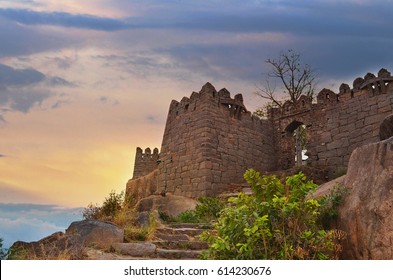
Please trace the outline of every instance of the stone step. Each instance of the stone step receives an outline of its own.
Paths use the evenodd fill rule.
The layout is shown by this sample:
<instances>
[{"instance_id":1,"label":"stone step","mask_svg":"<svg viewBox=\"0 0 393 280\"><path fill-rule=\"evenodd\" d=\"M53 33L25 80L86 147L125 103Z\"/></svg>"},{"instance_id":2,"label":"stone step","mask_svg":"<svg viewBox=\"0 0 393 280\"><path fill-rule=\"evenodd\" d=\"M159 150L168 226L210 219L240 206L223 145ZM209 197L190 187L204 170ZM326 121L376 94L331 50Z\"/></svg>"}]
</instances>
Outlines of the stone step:
<instances>
[{"instance_id":1,"label":"stone step","mask_svg":"<svg viewBox=\"0 0 393 280\"><path fill-rule=\"evenodd\" d=\"M237 197L240 192L230 192L228 193L223 193L219 195L220 197L224 198ZM252 190L250 189L252 188L246 187L248 188L243 188L242 191L244 193L247 195L252 195L254 194Z\"/></svg>"},{"instance_id":2,"label":"stone step","mask_svg":"<svg viewBox=\"0 0 393 280\"><path fill-rule=\"evenodd\" d=\"M135 257L151 257L155 256L157 248L157 247L154 243L150 242L133 242L131 243L116 243L112 244L112 249L113 249L115 253L122 255L130 256Z\"/></svg>"},{"instance_id":3,"label":"stone step","mask_svg":"<svg viewBox=\"0 0 393 280\"><path fill-rule=\"evenodd\" d=\"M188 228L205 229L211 229L212 227L213 226L209 223L179 223L175 222L173 223L168 223L167 226L173 228Z\"/></svg>"},{"instance_id":4,"label":"stone step","mask_svg":"<svg viewBox=\"0 0 393 280\"><path fill-rule=\"evenodd\" d=\"M156 233L164 234L169 235L187 235L193 237L194 237L201 234L201 233L205 231L205 229L195 228L174 228L164 227L162 228L158 228L156 229Z\"/></svg>"},{"instance_id":5,"label":"stone step","mask_svg":"<svg viewBox=\"0 0 393 280\"><path fill-rule=\"evenodd\" d=\"M198 259L202 252L201 250L184 250L166 249L157 249L156 254L158 258L167 259Z\"/></svg>"},{"instance_id":6,"label":"stone step","mask_svg":"<svg viewBox=\"0 0 393 280\"><path fill-rule=\"evenodd\" d=\"M109 253L105 252L99 253L95 252L94 257L92 253L90 253L90 259L94 258L97 259L166 259L197 259L202 252L202 250L207 248L207 246L201 242L191 242L188 244L179 242L179 244L175 244L176 242L167 243L166 248L162 248L163 244L156 242L136 242L132 243L116 243L112 244L113 252ZM179 248L182 243L185 247L183 248Z\"/></svg>"},{"instance_id":7,"label":"stone step","mask_svg":"<svg viewBox=\"0 0 393 280\"><path fill-rule=\"evenodd\" d=\"M158 232L156 232L155 235L155 237L163 241L189 241L190 239L190 237L188 235L184 234L169 234Z\"/></svg>"},{"instance_id":8,"label":"stone step","mask_svg":"<svg viewBox=\"0 0 393 280\"><path fill-rule=\"evenodd\" d=\"M208 245L206 242L198 241L153 241L152 243L156 245L157 248L164 249L169 249L174 250L172 249L192 250L203 250L208 249Z\"/></svg>"}]
</instances>

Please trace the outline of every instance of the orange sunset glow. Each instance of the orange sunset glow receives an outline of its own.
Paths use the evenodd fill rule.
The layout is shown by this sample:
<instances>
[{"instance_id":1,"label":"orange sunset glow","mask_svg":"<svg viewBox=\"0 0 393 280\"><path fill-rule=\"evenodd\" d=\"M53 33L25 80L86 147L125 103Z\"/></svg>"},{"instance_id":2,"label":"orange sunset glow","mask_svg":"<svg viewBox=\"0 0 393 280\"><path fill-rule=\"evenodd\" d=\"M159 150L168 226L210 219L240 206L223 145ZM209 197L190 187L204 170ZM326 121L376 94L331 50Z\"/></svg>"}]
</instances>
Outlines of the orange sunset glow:
<instances>
[{"instance_id":1,"label":"orange sunset glow","mask_svg":"<svg viewBox=\"0 0 393 280\"><path fill-rule=\"evenodd\" d=\"M132 176L136 148L160 148L170 102L199 91L206 82L211 82L217 89L226 88L233 94L242 93L247 110L253 111L265 103L254 94L263 74L267 72L266 59L277 56L280 51L294 49L302 55L302 59L316 69L319 79L318 90L327 87L337 91L339 85L367 72L376 72L382 67L393 69L391 53L393 39L385 36L391 33L393 4L380 8L376 1L303 1L294 6L293 1L244 1L234 0L194 1L190 0L174 1L38 0L0 0L0 203L6 210L0 210L1 237L24 231L18 225L31 221L25 216L12 216L19 205L49 205L52 209L75 208L85 207L90 203L101 203L111 190L123 191L127 182ZM42 220L48 231L63 228L63 224L54 226Z\"/></svg>"}]
</instances>

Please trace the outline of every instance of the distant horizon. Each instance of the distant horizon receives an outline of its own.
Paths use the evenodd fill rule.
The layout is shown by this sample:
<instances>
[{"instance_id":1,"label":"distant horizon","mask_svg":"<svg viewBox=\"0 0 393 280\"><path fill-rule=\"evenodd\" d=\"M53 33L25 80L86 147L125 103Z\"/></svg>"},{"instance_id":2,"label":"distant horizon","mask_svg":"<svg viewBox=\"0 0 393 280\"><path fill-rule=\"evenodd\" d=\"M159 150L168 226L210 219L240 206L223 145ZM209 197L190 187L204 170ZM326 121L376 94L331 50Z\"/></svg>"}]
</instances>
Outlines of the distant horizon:
<instances>
[{"instance_id":1,"label":"distant horizon","mask_svg":"<svg viewBox=\"0 0 393 280\"><path fill-rule=\"evenodd\" d=\"M14 242L19 241L30 242L39 240L58 231L64 232L73 221L81 220L82 218L83 207L75 208L65 208L54 205L32 204L0 203L0 238L3 238L3 248L9 248Z\"/></svg>"}]
</instances>

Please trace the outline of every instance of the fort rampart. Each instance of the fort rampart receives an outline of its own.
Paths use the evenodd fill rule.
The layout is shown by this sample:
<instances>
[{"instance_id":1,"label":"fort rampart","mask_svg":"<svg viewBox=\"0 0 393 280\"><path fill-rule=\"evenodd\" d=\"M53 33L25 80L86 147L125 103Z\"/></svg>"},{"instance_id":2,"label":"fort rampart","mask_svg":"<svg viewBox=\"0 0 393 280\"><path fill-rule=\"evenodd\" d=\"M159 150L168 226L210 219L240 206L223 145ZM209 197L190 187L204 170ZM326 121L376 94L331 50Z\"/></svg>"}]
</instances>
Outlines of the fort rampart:
<instances>
[{"instance_id":1,"label":"fort rampart","mask_svg":"<svg viewBox=\"0 0 393 280\"><path fill-rule=\"evenodd\" d=\"M326 170L327 180L345 172L351 153L355 148L379 140L379 127L385 117L393 113L393 76L385 69L381 69L377 76L369 73L363 78L354 79L352 88L346 84L341 84L338 94L325 88L318 93L316 103L303 95L296 103L288 101L280 108L269 108L267 119L261 119L252 115L244 106L242 94L236 94L233 99L225 88L218 92L209 82L198 92L193 92L190 97L185 97L180 101L171 101L160 153L155 149L152 155L149 148L144 153L138 147L135 162L134 179L142 177L155 170L154 182L148 182L152 193L160 194L169 193L188 197L211 196L223 192L233 183L242 183L244 171L250 167L263 172L289 169L295 165L295 154L294 131L302 124L306 130L306 154L308 158L304 164ZM130 180L127 185L128 194L135 189L135 180Z\"/></svg>"}]
</instances>

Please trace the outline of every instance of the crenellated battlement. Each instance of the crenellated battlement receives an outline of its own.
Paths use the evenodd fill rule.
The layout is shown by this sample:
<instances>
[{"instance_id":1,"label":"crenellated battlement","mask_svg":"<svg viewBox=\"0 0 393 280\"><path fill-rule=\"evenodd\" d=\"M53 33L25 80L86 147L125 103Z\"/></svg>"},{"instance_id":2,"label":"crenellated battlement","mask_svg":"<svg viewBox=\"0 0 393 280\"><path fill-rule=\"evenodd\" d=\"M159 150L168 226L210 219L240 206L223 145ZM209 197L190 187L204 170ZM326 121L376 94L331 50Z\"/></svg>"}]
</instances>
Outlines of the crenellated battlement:
<instances>
[{"instance_id":1,"label":"crenellated battlement","mask_svg":"<svg viewBox=\"0 0 393 280\"><path fill-rule=\"evenodd\" d=\"M158 148L155 148L152 153L150 148L146 148L144 152L143 151L139 146L136 150L135 161L133 176L133 180L134 179L144 176L156 169L157 167L158 162L159 158L159 152Z\"/></svg>"},{"instance_id":2,"label":"crenellated battlement","mask_svg":"<svg viewBox=\"0 0 393 280\"><path fill-rule=\"evenodd\" d=\"M185 114L192 112L199 109L207 104L213 105L224 108L229 112L228 116L232 118L240 119L244 116L251 118L251 114L246 108L243 102L243 98L242 94L236 94L232 99L230 92L224 88L219 91L216 90L214 86L210 83L206 83L199 92L193 92L190 97L183 97L181 101L172 100L170 106L168 115L168 119L173 119L178 118Z\"/></svg>"},{"instance_id":3,"label":"crenellated battlement","mask_svg":"<svg viewBox=\"0 0 393 280\"><path fill-rule=\"evenodd\" d=\"M134 179L144 176L137 180L130 180L129 187L143 182L149 186L144 194L174 194L189 197L210 196L222 193L233 183L242 184L244 171L250 168L262 171L284 170L296 166L294 133L300 125L305 132L306 164L319 169L329 178L335 177L346 168L351 152L358 147L378 140L380 124L386 116L393 113L393 78L390 72L382 68L376 75L369 73L353 80L352 88L347 84L341 84L337 94L329 89L323 89L317 94L316 101L304 95L295 103L287 100L280 108L269 108L267 120L254 116L245 107L242 94L232 95L226 88L217 91L211 83L206 83L199 92L194 92L188 97L184 97L179 101L173 100L170 105L160 153L157 148L153 150L137 148L135 159Z\"/></svg>"},{"instance_id":4,"label":"crenellated battlement","mask_svg":"<svg viewBox=\"0 0 393 280\"><path fill-rule=\"evenodd\" d=\"M302 95L296 104L289 100L285 102L281 108L276 107L274 108L269 108L268 113L268 117L272 119L277 118L285 117L296 114L307 112L311 110L322 110L330 107L331 106L335 106L340 103L349 102L354 99L363 96L374 97L382 94L393 93L393 78L388 70L383 68L378 71L378 77L371 73L367 73L364 78L358 77L353 82L353 86L352 90L348 84L342 83L339 88L339 92L336 93L329 89L324 88L316 95L316 103L313 103L311 99L306 96Z\"/></svg>"}]
</instances>

